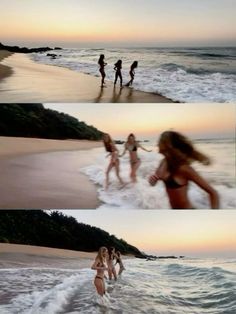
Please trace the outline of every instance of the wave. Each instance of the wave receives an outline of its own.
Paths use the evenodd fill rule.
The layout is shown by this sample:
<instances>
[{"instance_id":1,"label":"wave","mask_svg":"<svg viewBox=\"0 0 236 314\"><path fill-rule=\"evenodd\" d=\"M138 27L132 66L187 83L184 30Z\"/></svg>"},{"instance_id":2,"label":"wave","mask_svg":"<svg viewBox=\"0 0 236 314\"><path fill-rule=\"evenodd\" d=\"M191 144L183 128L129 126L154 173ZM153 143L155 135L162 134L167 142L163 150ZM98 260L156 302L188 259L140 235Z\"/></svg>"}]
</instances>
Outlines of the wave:
<instances>
[{"instance_id":1,"label":"wave","mask_svg":"<svg viewBox=\"0 0 236 314\"><path fill-rule=\"evenodd\" d=\"M226 58L234 58L236 49L227 53L227 49L222 52L214 52L214 50L182 50L174 51L170 49L159 49L155 48L149 49L145 48L139 49L83 49L66 49L55 52L57 58L51 58L45 54L32 54L31 57L37 62L66 67L72 70L81 72L95 76L99 76L98 66L97 61L98 61L99 51L101 51L106 55L108 64L106 67L107 80L114 81L114 73L113 66L117 59L123 59L123 78L124 82L129 81L129 67L133 60L139 60L139 66L137 69L133 88L141 91L161 94L176 101L185 102L230 102L235 101L236 97L235 93L236 87L236 64ZM211 58L215 60L200 60L196 57L206 58Z\"/></svg>"}]
</instances>

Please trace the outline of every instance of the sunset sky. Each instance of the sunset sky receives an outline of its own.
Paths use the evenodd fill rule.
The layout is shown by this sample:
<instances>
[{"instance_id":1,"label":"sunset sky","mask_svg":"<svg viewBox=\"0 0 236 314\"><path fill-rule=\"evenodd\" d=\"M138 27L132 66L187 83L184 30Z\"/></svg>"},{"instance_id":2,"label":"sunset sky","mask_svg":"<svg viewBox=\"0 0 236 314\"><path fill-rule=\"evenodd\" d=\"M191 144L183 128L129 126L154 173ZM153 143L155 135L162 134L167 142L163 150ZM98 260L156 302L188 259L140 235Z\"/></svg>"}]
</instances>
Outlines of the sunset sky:
<instances>
[{"instance_id":1,"label":"sunset sky","mask_svg":"<svg viewBox=\"0 0 236 314\"><path fill-rule=\"evenodd\" d=\"M0 21L1 41L7 44L32 45L58 45L66 47L125 46L202 46L230 46L235 45L236 31L235 11L236 7L236 0L121 0L117 1L103 0L40 0L1 0L1 17Z\"/></svg>"},{"instance_id":2,"label":"sunset sky","mask_svg":"<svg viewBox=\"0 0 236 314\"><path fill-rule=\"evenodd\" d=\"M216 211L212 210L204 211L174 211L152 210L125 210L121 211L109 210L76 210L66 210L62 211L67 215L74 216L78 221L98 227L136 246L147 253L152 253L160 255L184 255L192 257L236 257L236 210L224 210Z\"/></svg>"},{"instance_id":3,"label":"sunset sky","mask_svg":"<svg viewBox=\"0 0 236 314\"><path fill-rule=\"evenodd\" d=\"M163 131L171 129L184 133L193 138L222 138L235 136L236 104L219 104L212 103L208 104L119 104L45 104L45 107L67 113L90 125L92 125L105 132L110 134L114 137L126 138L127 133L134 132L140 139L149 138L155 138Z\"/></svg>"}]
</instances>

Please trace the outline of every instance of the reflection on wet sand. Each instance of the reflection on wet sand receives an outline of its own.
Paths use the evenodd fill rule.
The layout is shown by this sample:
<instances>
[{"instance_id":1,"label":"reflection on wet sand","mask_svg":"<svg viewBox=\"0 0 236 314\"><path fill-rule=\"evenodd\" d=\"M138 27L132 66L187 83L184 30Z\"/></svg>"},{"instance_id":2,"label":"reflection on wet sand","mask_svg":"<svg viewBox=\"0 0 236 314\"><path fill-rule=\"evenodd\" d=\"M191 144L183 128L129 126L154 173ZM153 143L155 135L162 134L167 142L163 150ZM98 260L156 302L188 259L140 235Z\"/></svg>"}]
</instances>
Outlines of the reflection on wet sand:
<instances>
[{"instance_id":1,"label":"reflection on wet sand","mask_svg":"<svg viewBox=\"0 0 236 314\"><path fill-rule=\"evenodd\" d=\"M133 90L128 87L124 87L121 91L117 86L117 90L113 88L113 84L108 82L106 86L101 89L100 84L100 79L86 74L75 72L65 68L49 65L40 64L30 60L28 55L16 53L2 60L1 64L12 69L12 74L0 81L0 102L5 103L25 103L36 102L40 103L49 102L90 102L88 103L101 102L107 103L114 102L120 102L125 103L129 102L142 103L153 103L172 102L172 101L160 95Z\"/></svg>"}]
</instances>

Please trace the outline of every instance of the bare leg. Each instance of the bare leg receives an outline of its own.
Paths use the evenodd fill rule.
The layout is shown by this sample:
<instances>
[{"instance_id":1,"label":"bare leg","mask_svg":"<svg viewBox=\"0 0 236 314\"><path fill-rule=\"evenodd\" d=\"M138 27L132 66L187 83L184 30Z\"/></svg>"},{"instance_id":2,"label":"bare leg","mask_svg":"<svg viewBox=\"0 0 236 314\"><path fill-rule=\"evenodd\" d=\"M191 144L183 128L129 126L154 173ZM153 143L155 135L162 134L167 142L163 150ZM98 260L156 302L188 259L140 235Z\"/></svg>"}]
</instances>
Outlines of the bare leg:
<instances>
[{"instance_id":1,"label":"bare leg","mask_svg":"<svg viewBox=\"0 0 236 314\"><path fill-rule=\"evenodd\" d=\"M130 176L133 183L136 183L137 181L136 174L137 170L139 167L141 163L141 161L139 160L133 164L131 164L131 172Z\"/></svg>"},{"instance_id":2,"label":"bare leg","mask_svg":"<svg viewBox=\"0 0 236 314\"><path fill-rule=\"evenodd\" d=\"M109 280L112 280L112 270L109 266L108 270L108 274Z\"/></svg>"},{"instance_id":3,"label":"bare leg","mask_svg":"<svg viewBox=\"0 0 236 314\"><path fill-rule=\"evenodd\" d=\"M94 283L95 286L98 294L102 296L105 294L105 285L104 280L103 280L99 278L95 278Z\"/></svg>"},{"instance_id":4,"label":"bare leg","mask_svg":"<svg viewBox=\"0 0 236 314\"><path fill-rule=\"evenodd\" d=\"M119 161L118 161L115 166L116 175L122 185L124 184L124 183L120 176L119 171Z\"/></svg>"},{"instance_id":5,"label":"bare leg","mask_svg":"<svg viewBox=\"0 0 236 314\"><path fill-rule=\"evenodd\" d=\"M118 77L118 75L116 71L115 77L114 86L116 84Z\"/></svg>"},{"instance_id":6,"label":"bare leg","mask_svg":"<svg viewBox=\"0 0 236 314\"><path fill-rule=\"evenodd\" d=\"M106 172L106 176L105 189L107 189L109 184L109 174L114 165L111 161L110 164L109 164L107 169Z\"/></svg>"},{"instance_id":7,"label":"bare leg","mask_svg":"<svg viewBox=\"0 0 236 314\"><path fill-rule=\"evenodd\" d=\"M114 277L115 280L117 280L117 276L115 267L112 268L112 273Z\"/></svg>"},{"instance_id":8,"label":"bare leg","mask_svg":"<svg viewBox=\"0 0 236 314\"><path fill-rule=\"evenodd\" d=\"M120 81L120 85L122 88L122 83L123 81L121 73L119 75Z\"/></svg>"}]
</instances>

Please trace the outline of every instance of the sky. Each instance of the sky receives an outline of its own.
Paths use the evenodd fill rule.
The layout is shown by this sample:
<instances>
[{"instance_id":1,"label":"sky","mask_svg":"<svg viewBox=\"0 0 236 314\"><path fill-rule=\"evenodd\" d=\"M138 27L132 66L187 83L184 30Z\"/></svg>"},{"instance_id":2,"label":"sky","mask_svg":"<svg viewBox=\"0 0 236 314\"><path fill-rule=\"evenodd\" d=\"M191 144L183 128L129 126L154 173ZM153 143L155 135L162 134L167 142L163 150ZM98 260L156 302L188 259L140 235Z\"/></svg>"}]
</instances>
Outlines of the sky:
<instances>
[{"instance_id":1,"label":"sky","mask_svg":"<svg viewBox=\"0 0 236 314\"><path fill-rule=\"evenodd\" d=\"M59 45L63 47L91 47L148 46L232 46L236 46L236 22L235 18L236 0L111 0L34 0L1 0L1 17L0 21L1 41L6 44L33 45Z\"/></svg>"},{"instance_id":2,"label":"sky","mask_svg":"<svg viewBox=\"0 0 236 314\"><path fill-rule=\"evenodd\" d=\"M67 113L90 125L92 125L102 131L110 134L115 138L125 139L129 133L134 133L138 136L140 140L148 138L148 139L157 138L162 131L173 129L179 132L183 133L191 138L223 138L235 136L236 104L218 104L214 103L206 104L170 104L124 104L121 111L121 104L45 104L45 107Z\"/></svg>"},{"instance_id":3,"label":"sky","mask_svg":"<svg viewBox=\"0 0 236 314\"><path fill-rule=\"evenodd\" d=\"M78 221L98 227L116 236L117 238L121 238L148 254L167 255L183 255L191 257L236 257L236 210L212 210L196 211L192 210L186 211L139 210L124 210L120 211L110 210L63 210L64 214L75 217Z\"/></svg>"}]
</instances>

